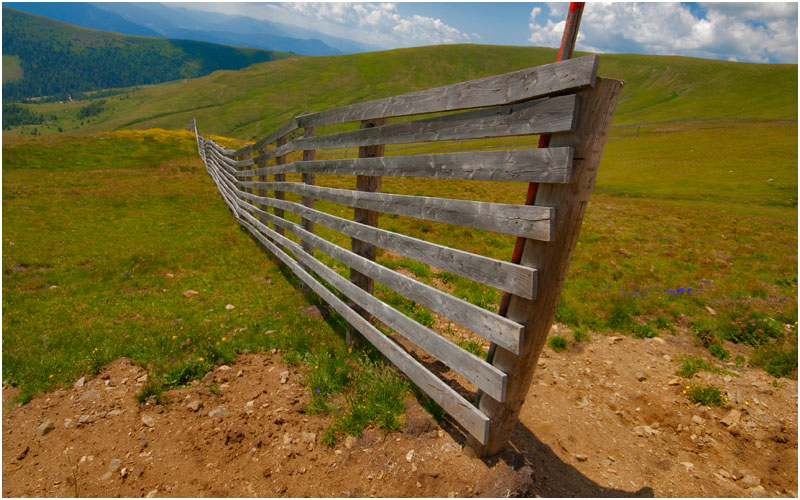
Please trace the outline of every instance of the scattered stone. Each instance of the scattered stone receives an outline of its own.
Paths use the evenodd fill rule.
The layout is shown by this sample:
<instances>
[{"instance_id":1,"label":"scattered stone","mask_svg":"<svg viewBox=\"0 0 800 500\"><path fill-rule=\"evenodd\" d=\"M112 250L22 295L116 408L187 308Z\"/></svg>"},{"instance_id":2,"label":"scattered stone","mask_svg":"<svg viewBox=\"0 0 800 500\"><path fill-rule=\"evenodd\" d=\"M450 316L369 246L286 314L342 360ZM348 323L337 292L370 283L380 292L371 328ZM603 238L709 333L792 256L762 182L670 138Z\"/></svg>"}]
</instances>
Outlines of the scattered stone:
<instances>
[{"instance_id":1,"label":"scattered stone","mask_svg":"<svg viewBox=\"0 0 800 500\"><path fill-rule=\"evenodd\" d=\"M126 467L121 469L120 474L122 478L126 478L128 475L130 471L130 469Z\"/></svg>"},{"instance_id":2,"label":"scattered stone","mask_svg":"<svg viewBox=\"0 0 800 500\"><path fill-rule=\"evenodd\" d=\"M27 455L30 450L30 449L27 445L19 454L16 458L19 461L23 460Z\"/></svg>"},{"instance_id":3,"label":"scattered stone","mask_svg":"<svg viewBox=\"0 0 800 500\"><path fill-rule=\"evenodd\" d=\"M353 436L349 436L344 440L344 445L347 449L351 449L356 443L356 438Z\"/></svg>"},{"instance_id":4,"label":"scattered stone","mask_svg":"<svg viewBox=\"0 0 800 500\"><path fill-rule=\"evenodd\" d=\"M706 304L705 308L712 316L715 315L716 315L716 311L711 307L707 305Z\"/></svg>"},{"instance_id":5,"label":"scattered stone","mask_svg":"<svg viewBox=\"0 0 800 500\"><path fill-rule=\"evenodd\" d=\"M737 410L731 410L719 421L728 428L730 428L739 424L741 417L741 412Z\"/></svg>"},{"instance_id":6,"label":"scattered stone","mask_svg":"<svg viewBox=\"0 0 800 500\"><path fill-rule=\"evenodd\" d=\"M227 304L225 307L226 310L231 310L235 309L235 306L231 304Z\"/></svg>"},{"instance_id":7,"label":"scattered stone","mask_svg":"<svg viewBox=\"0 0 800 500\"><path fill-rule=\"evenodd\" d=\"M37 427L37 433L41 436L43 436L55 429L55 425L52 421L48 419L49 420L45 420L42 424Z\"/></svg>"},{"instance_id":8,"label":"scattered stone","mask_svg":"<svg viewBox=\"0 0 800 500\"><path fill-rule=\"evenodd\" d=\"M723 378L724 382L729 383L734 379L729 375L725 375Z\"/></svg>"},{"instance_id":9,"label":"scattered stone","mask_svg":"<svg viewBox=\"0 0 800 500\"><path fill-rule=\"evenodd\" d=\"M183 291L183 295L188 298L198 295L199 295L199 292L192 290L188 290L184 292Z\"/></svg>"},{"instance_id":10,"label":"scattered stone","mask_svg":"<svg viewBox=\"0 0 800 500\"><path fill-rule=\"evenodd\" d=\"M83 414L85 415L81 415L78 419L78 423L81 424L87 424L91 423L95 420L92 416Z\"/></svg>"},{"instance_id":11,"label":"scattered stone","mask_svg":"<svg viewBox=\"0 0 800 500\"><path fill-rule=\"evenodd\" d=\"M225 365L221 365L215 369L218 371L228 371L232 369L229 366Z\"/></svg>"},{"instance_id":12,"label":"scattered stone","mask_svg":"<svg viewBox=\"0 0 800 500\"><path fill-rule=\"evenodd\" d=\"M609 337L609 344L613 344L612 345L623 340L624 340L624 338L619 336L611 336L613 337Z\"/></svg>"},{"instance_id":13,"label":"scattered stone","mask_svg":"<svg viewBox=\"0 0 800 500\"><path fill-rule=\"evenodd\" d=\"M82 395L79 399L79 401L92 400L96 400L100 398L100 394L96 391L92 390L88 390L87 392Z\"/></svg>"},{"instance_id":14,"label":"scattered stone","mask_svg":"<svg viewBox=\"0 0 800 500\"><path fill-rule=\"evenodd\" d=\"M750 488L758 486L761 484L761 478L751 475L745 475L739 482L740 485L745 488Z\"/></svg>"},{"instance_id":15,"label":"scattered stone","mask_svg":"<svg viewBox=\"0 0 800 500\"><path fill-rule=\"evenodd\" d=\"M291 444L292 442L292 440L289 434L288 433L284 433L283 438L283 443L287 445Z\"/></svg>"},{"instance_id":16,"label":"scattered stone","mask_svg":"<svg viewBox=\"0 0 800 500\"><path fill-rule=\"evenodd\" d=\"M115 409L117 410L113 410L107 413L108 416L117 416L121 415L126 411L123 409Z\"/></svg>"},{"instance_id":17,"label":"scattered stone","mask_svg":"<svg viewBox=\"0 0 800 500\"><path fill-rule=\"evenodd\" d=\"M650 339L649 339L651 343L661 344L661 345L665 344L665 340L659 337L654 337Z\"/></svg>"},{"instance_id":18,"label":"scattered stone","mask_svg":"<svg viewBox=\"0 0 800 500\"><path fill-rule=\"evenodd\" d=\"M311 443L315 442L316 438L316 434L315 433L307 432L302 432L301 435L301 441L306 442L311 442Z\"/></svg>"},{"instance_id":19,"label":"scattered stone","mask_svg":"<svg viewBox=\"0 0 800 500\"><path fill-rule=\"evenodd\" d=\"M692 422L699 425L703 425L705 423L705 419L697 415L694 415L692 418Z\"/></svg>"},{"instance_id":20,"label":"scattered stone","mask_svg":"<svg viewBox=\"0 0 800 500\"><path fill-rule=\"evenodd\" d=\"M423 487L422 486L422 485L418 480L416 483L416 487L419 488Z\"/></svg>"},{"instance_id":21,"label":"scattered stone","mask_svg":"<svg viewBox=\"0 0 800 500\"><path fill-rule=\"evenodd\" d=\"M693 470L694 466L694 464L690 462L681 462L679 463L685 467L686 467L687 471Z\"/></svg>"},{"instance_id":22,"label":"scattered stone","mask_svg":"<svg viewBox=\"0 0 800 500\"><path fill-rule=\"evenodd\" d=\"M109 469L111 472L115 472L120 469L122 465L122 461L118 458L114 458L110 461L109 465Z\"/></svg>"},{"instance_id":23,"label":"scattered stone","mask_svg":"<svg viewBox=\"0 0 800 500\"><path fill-rule=\"evenodd\" d=\"M733 479L733 477L731 474L731 473L724 469L720 468L719 470L718 468L717 474L726 479Z\"/></svg>"},{"instance_id":24,"label":"scattered stone","mask_svg":"<svg viewBox=\"0 0 800 500\"><path fill-rule=\"evenodd\" d=\"M85 382L85 377L82 377L78 379L73 385L74 388L79 388L84 386Z\"/></svg>"},{"instance_id":25,"label":"scattered stone","mask_svg":"<svg viewBox=\"0 0 800 500\"><path fill-rule=\"evenodd\" d=\"M640 372L636 372L635 374L635 378L640 382L641 382L645 381L647 377L646 376L644 373Z\"/></svg>"},{"instance_id":26,"label":"scattered stone","mask_svg":"<svg viewBox=\"0 0 800 500\"><path fill-rule=\"evenodd\" d=\"M289 371L284 371L280 373L280 380L281 384L285 384L288 382L289 376Z\"/></svg>"},{"instance_id":27,"label":"scattered stone","mask_svg":"<svg viewBox=\"0 0 800 500\"><path fill-rule=\"evenodd\" d=\"M670 355L666 355L666 354L662 356L665 361L670 362L672 361L672 357Z\"/></svg>"},{"instance_id":28,"label":"scattered stone","mask_svg":"<svg viewBox=\"0 0 800 500\"><path fill-rule=\"evenodd\" d=\"M208 414L209 417L213 417L214 418L227 416L227 412L224 408L220 407L210 411Z\"/></svg>"},{"instance_id":29,"label":"scattered stone","mask_svg":"<svg viewBox=\"0 0 800 500\"><path fill-rule=\"evenodd\" d=\"M605 459L601 461L601 464L605 467L610 467L610 466L612 463L613 462L609 459Z\"/></svg>"},{"instance_id":30,"label":"scattered stone","mask_svg":"<svg viewBox=\"0 0 800 500\"><path fill-rule=\"evenodd\" d=\"M109 480L112 476L112 472L107 472L101 476L100 479L101 481L105 481Z\"/></svg>"},{"instance_id":31,"label":"scattered stone","mask_svg":"<svg viewBox=\"0 0 800 500\"><path fill-rule=\"evenodd\" d=\"M745 398L744 393L742 389L737 389L735 398L735 402L738 404L742 404L744 402Z\"/></svg>"},{"instance_id":32,"label":"scattered stone","mask_svg":"<svg viewBox=\"0 0 800 500\"><path fill-rule=\"evenodd\" d=\"M634 427L633 431L636 436L643 437L648 437L651 435L656 435L660 434L660 431L654 429L647 425L638 426Z\"/></svg>"},{"instance_id":33,"label":"scattered stone","mask_svg":"<svg viewBox=\"0 0 800 500\"><path fill-rule=\"evenodd\" d=\"M149 375L145 374L136 379L137 384L138 383L140 383L142 384L147 382L148 380L148 376Z\"/></svg>"},{"instance_id":34,"label":"scattered stone","mask_svg":"<svg viewBox=\"0 0 800 500\"><path fill-rule=\"evenodd\" d=\"M157 488L147 493L146 498L154 498L158 492Z\"/></svg>"},{"instance_id":35,"label":"scattered stone","mask_svg":"<svg viewBox=\"0 0 800 500\"><path fill-rule=\"evenodd\" d=\"M584 454L574 454L574 456L578 461L583 462L587 460L588 458L588 456Z\"/></svg>"},{"instance_id":36,"label":"scattered stone","mask_svg":"<svg viewBox=\"0 0 800 500\"><path fill-rule=\"evenodd\" d=\"M203 403L199 400L193 400L187 404L187 408L192 411L195 412L199 411L199 410L203 405Z\"/></svg>"},{"instance_id":37,"label":"scattered stone","mask_svg":"<svg viewBox=\"0 0 800 500\"><path fill-rule=\"evenodd\" d=\"M673 386L675 386L680 385L681 381L679 378L674 378L668 382L668 385Z\"/></svg>"},{"instance_id":38,"label":"scattered stone","mask_svg":"<svg viewBox=\"0 0 800 500\"><path fill-rule=\"evenodd\" d=\"M154 427L154 420L152 416L145 414L143 414L141 418L141 422L143 426L150 427L150 428Z\"/></svg>"},{"instance_id":39,"label":"scattered stone","mask_svg":"<svg viewBox=\"0 0 800 500\"><path fill-rule=\"evenodd\" d=\"M761 498L767 496L765 488L760 485L755 487L750 488L747 490L750 495L750 496L755 497Z\"/></svg>"},{"instance_id":40,"label":"scattered stone","mask_svg":"<svg viewBox=\"0 0 800 500\"><path fill-rule=\"evenodd\" d=\"M416 451L412 449L407 453L405 457L407 462L411 462L413 460L415 452Z\"/></svg>"},{"instance_id":41,"label":"scattered stone","mask_svg":"<svg viewBox=\"0 0 800 500\"><path fill-rule=\"evenodd\" d=\"M243 370L239 370L236 375L238 377L242 377L244 373Z\"/></svg>"}]
</instances>

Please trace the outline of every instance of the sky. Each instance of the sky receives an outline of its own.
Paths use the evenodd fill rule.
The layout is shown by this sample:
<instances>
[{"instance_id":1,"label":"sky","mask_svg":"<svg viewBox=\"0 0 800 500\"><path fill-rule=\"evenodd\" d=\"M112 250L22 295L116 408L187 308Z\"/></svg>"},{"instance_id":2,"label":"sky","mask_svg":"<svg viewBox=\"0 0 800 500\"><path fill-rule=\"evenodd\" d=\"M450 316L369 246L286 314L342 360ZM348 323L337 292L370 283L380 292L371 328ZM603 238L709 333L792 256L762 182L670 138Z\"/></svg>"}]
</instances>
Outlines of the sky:
<instances>
[{"instance_id":1,"label":"sky","mask_svg":"<svg viewBox=\"0 0 800 500\"><path fill-rule=\"evenodd\" d=\"M437 44L464 43L559 47L568 3L483 3L479 2L319 3L233 3L183 3L182 7L241 15L314 29L329 35L350 39L386 49ZM755 63L798 63L798 3L666 3L588 2L583 13L576 49L600 53L627 53L686 56Z\"/></svg>"}]
</instances>

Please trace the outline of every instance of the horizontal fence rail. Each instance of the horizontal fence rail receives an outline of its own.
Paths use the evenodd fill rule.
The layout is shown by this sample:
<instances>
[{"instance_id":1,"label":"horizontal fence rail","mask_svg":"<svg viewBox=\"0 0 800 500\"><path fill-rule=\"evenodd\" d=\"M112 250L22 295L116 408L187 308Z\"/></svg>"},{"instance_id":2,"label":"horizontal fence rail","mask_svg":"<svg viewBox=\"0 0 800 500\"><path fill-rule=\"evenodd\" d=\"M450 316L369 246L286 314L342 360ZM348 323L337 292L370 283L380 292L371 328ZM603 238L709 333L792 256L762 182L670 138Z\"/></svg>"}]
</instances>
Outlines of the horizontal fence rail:
<instances>
[{"instance_id":1,"label":"horizontal fence rail","mask_svg":"<svg viewBox=\"0 0 800 500\"><path fill-rule=\"evenodd\" d=\"M593 108L598 57L588 56L553 64L299 116L254 144L233 151L199 135L194 124L199 154L222 197L237 221L448 413L482 446L491 442L494 417L469 400L463 384L452 384L427 369L417 349L438 360L479 393L502 405L519 405L508 397L516 374L496 363L477 357L437 330L423 324L389 304L374 288L375 282L498 346L513 356L523 356L531 341L527 332L529 320L502 316L423 281L375 262L378 248L505 292L534 304L544 285L536 262L510 263L377 226L380 213L522 237L547 245L561 245L569 253L572 247L559 241L560 207L556 204L515 205L472 199L456 199L382 192L382 177L466 181L533 182L572 186L582 145L565 141L546 149L505 147L494 151L436 152L437 143L541 134L575 135L587 106ZM384 156L385 144L430 144L422 153ZM357 148L359 158L340 158L342 148ZM357 130L342 131L338 127L356 121ZM391 331L415 347L397 341L382 330ZM347 178L355 180L355 190L341 187ZM342 210L353 210L353 220L341 216ZM344 267L350 270L349 279L336 270ZM336 242L350 239L349 249ZM327 133L319 133L322 126L334 127ZM323 178L335 186L319 185ZM325 261L338 263L333 269Z\"/></svg>"}]
</instances>

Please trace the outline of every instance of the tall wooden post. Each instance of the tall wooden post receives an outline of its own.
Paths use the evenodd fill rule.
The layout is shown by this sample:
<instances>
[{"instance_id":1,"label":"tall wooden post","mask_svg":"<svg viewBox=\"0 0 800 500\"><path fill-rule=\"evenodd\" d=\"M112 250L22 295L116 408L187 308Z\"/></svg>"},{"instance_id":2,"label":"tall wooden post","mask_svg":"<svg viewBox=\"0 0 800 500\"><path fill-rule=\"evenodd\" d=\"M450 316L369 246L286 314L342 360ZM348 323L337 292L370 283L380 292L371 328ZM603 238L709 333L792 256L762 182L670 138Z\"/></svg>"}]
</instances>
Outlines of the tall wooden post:
<instances>
[{"instance_id":1,"label":"tall wooden post","mask_svg":"<svg viewBox=\"0 0 800 500\"><path fill-rule=\"evenodd\" d=\"M313 185L315 184L315 174L311 172L307 173L302 173L302 181L304 184ZM316 159L316 150L303 150L302 161L312 161ZM301 226L307 231L313 233L314 231L314 222L305 218L301 218ZM314 198L305 196L303 196L301 201L304 206L313 209L314 207ZM309 138L316 136L316 127L306 127L304 133L304 137ZM302 246L305 251L313 256L313 246L309 243L303 240Z\"/></svg>"},{"instance_id":2,"label":"tall wooden post","mask_svg":"<svg viewBox=\"0 0 800 500\"><path fill-rule=\"evenodd\" d=\"M356 184L356 190L370 192L381 192L381 176L375 176L357 175ZM376 260L376 246L355 238L351 238L351 248L353 252L372 261ZM360 208L354 208L354 221L360 223L377 227L379 212ZM374 293L374 280L351 268L350 273L350 281L369 293ZM384 156L385 145L363 146L359 147L359 158L372 158ZM385 118L363 120L360 125L361 129L383 126L387 123ZM371 319L370 315L356 306L355 309L364 317ZM348 340L352 340L353 330L348 332Z\"/></svg>"},{"instance_id":3,"label":"tall wooden post","mask_svg":"<svg viewBox=\"0 0 800 500\"><path fill-rule=\"evenodd\" d=\"M279 138L276 142L276 147L279 148L288 143L289 139L288 135ZM274 199L285 200L285 191L274 190ZM283 155L276 157L276 165L282 165L286 163L286 155ZM275 182L285 182L286 174L275 174L274 178ZM274 214L279 217L284 218L284 209L274 208ZM278 234L283 235L285 234L284 228L277 225L273 224L275 230Z\"/></svg>"},{"instance_id":4,"label":"tall wooden post","mask_svg":"<svg viewBox=\"0 0 800 500\"><path fill-rule=\"evenodd\" d=\"M579 113L576 120L577 128L573 133L551 135L550 147L574 146L574 158L570 184L544 184L539 186L535 200L535 205L554 207L553 241L546 242L529 239L525 243L521 264L538 269L538 284L537 297L532 300L511 296L507 317L526 326L523 345L519 356L498 346L491 364L508 374L506 402L501 403L482 393L478 407L491 421L488 444L482 445L470 436L469 445L478 456L492 456L502 451L506 446L529 388L538 359L552 324L572 253L574 249L591 191L594 186L601 156L623 82L598 77L595 88L579 92Z\"/></svg>"}]
</instances>

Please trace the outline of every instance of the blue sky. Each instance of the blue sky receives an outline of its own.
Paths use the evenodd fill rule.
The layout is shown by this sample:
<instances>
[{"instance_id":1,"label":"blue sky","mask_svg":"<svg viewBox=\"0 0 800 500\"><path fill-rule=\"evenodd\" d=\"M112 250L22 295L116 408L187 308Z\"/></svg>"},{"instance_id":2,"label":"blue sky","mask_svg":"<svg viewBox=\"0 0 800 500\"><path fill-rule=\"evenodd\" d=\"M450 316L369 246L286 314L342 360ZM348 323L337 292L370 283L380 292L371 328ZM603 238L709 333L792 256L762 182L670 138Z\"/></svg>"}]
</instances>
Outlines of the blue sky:
<instances>
[{"instance_id":1,"label":"blue sky","mask_svg":"<svg viewBox=\"0 0 800 500\"><path fill-rule=\"evenodd\" d=\"M298 3L183 3L183 7L237 14L315 29L329 35L351 39L388 49L393 48L448 43L469 43L558 47L568 3L491 3L469 2L415 3ZM670 3L588 2L583 16L577 45L577 49L603 53L631 53L687 56L760 63L797 63L798 45L798 3Z\"/></svg>"}]
</instances>

